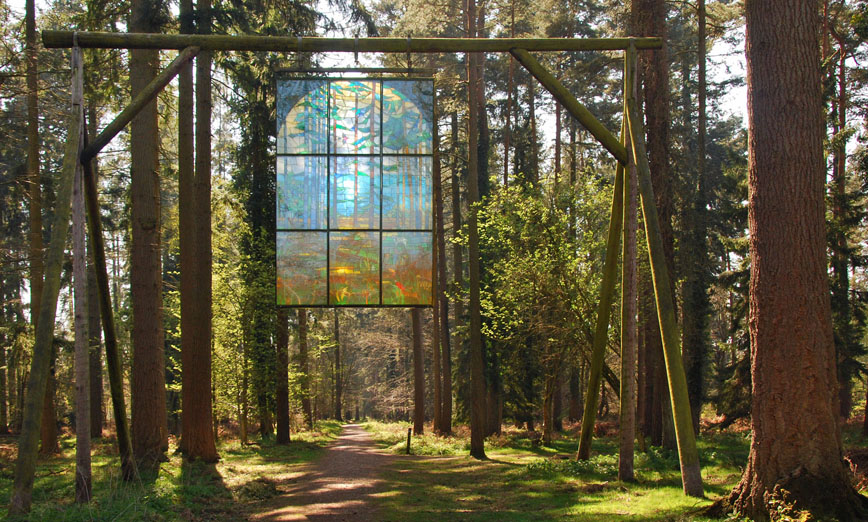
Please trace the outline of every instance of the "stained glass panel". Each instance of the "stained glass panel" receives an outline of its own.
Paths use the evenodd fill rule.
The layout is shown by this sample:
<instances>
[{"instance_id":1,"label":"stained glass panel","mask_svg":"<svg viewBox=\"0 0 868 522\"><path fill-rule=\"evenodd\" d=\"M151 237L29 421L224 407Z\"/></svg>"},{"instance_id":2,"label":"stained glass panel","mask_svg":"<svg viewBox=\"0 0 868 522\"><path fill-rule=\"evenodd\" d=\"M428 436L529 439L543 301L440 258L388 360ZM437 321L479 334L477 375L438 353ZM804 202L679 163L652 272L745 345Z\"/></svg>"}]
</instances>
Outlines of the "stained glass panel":
<instances>
[{"instance_id":1,"label":"stained glass panel","mask_svg":"<svg viewBox=\"0 0 868 522\"><path fill-rule=\"evenodd\" d=\"M379 305L379 232L330 232L329 243L329 304L342 305Z\"/></svg>"},{"instance_id":2,"label":"stained glass panel","mask_svg":"<svg viewBox=\"0 0 868 522\"><path fill-rule=\"evenodd\" d=\"M332 156L330 196L330 228L345 229L378 229L380 220L380 161L378 157L360 156Z\"/></svg>"},{"instance_id":3,"label":"stained glass panel","mask_svg":"<svg viewBox=\"0 0 868 522\"><path fill-rule=\"evenodd\" d=\"M431 192L431 177L432 159L428 156L383 156L383 229L430 229L432 225Z\"/></svg>"},{"instance_id":4,"label":"stained glass panel","mask_svg":"<svg viewBox=\"0 0 868 522\"><path fill-rule=\"evenodd\" d=\"M323 80L279 80L277 94L277 154L326 153L328 129L327 109L328 105L327 93L327 82Z\"/></svg>"},{"instance_id":5,"label":"stained glass panel","mask_svg":"<svg viewBox=\"0 0 868 522\"><path fill-rule=\"evenodd\" d=\"M327 268L327 232L282 232L278 231L276 241L277 305L325 305L327 288L326 272Z\"/></svg>"},{"instance_id":6,"label":"stained glass panel","mask_svg":"<svg viewBox=\"0 0 868 522\"><path fill-rule=\"evenodd\" d=\"M412 79L280 79L277 86L276 244L277 304L283 306L426 306L432 303L432 214L431 197L433 110L433 81Z\"/></svg>"},{"instance_id":7,"label":"stained glass panel","mask_svg":"<svg viewBox=\"0 0 868 522\"><path fill-rule=\"evenodd\" d=\"M276 198L277 202L276 215L278 229L322 229L326 227L327 211L326 202L328 173L326 167L326 158L322 156L277 156L277 183Z\"/></svg>"},{"instance_id":8,"label":"stained glass panel","mask_svg":"<svg viewBox=\"0 0 868 522\"><path fill-rule=\"evenodd\" d=\"M430 81L384 80L382 91L383 132L382 145L384 154L430 154L432 145L432 131L431 116L433 112L433 104L432 85Z\"/></svg>"},{"instance_id":9,"label":"stained glass panel","mask_svg":"<svg viewBox=\"0 0 868 522\"><path fill-rule=\"evenodd\" d=\"M432 300L432 232L383 232L382 241L382 282L383 304L394 305L407 305L430 304Z\"/></svg>"},{"instance_id":10,"label":"stained glass panel","mask_svg":"<svg viewBox=\"0 0 868 522\"><path fill-rule=\"evenodd\" d=\"M330 153L369 154L379 152L379 109L374 95L375 87L379 88L379 82L349 80L345 81L332 81L330 87L330 118L331 142Z\"/></svg>"}]
</instances>

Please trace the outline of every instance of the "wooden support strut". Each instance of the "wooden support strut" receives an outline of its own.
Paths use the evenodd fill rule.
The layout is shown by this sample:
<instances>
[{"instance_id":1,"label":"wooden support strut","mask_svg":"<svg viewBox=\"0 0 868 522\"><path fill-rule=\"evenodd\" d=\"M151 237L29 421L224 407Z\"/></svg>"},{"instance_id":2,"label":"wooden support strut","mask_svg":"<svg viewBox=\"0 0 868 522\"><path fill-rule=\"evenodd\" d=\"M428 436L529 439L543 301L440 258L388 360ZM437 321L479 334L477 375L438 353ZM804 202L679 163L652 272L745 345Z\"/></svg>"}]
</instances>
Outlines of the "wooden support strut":
<instances>
[{"instance_id":1,"label":"wooden support strut","mask_svg":"<svg viewBox=\"0 0 868 522\"><path fill-rule=\"evenodd\" d=\"M626 102L629 127L634 157L637 168L639 192L644 221L655 297L661 334L682 477L684 494L695 497L704 497L699 460L687 391L687 384L682 359L680 341L668 271L665 261L659 223L645 145L645 135L641 114L633 94L628 92Z\"/></svg>"},{"instance_id":2,"label":"wooden support strut","mask_svg":"<svg viewBox=\"0 0 868 522\"><path fill-rule=\"evenodd\" d=\"M85 198L87 215L89 241L93 254L97 284L97 294L104 337L107 369L109 377L111 397L115 422L122 477L125 481L133 480L137 475L126 414L121 365L117 343L115 324L111 302L107 272L103 231L101 221L97 189L92 162L87 160L83 164Z\"/></svg>"},{"instance_id":3,"label":"wooden support strut","mask_svg":"<svg viewBox=\"0 0 868 522\"><path fill-rule=\"evenodd\" d=\"M607 246L603 272L603 279L600 286L600 296L593 340L588 389L585 399L577 460L587 460L590 455L590 446L597 409L601 375L608 335L608 329L618 265L618 258L623 216L623 185L625 166L619 162L616 166L616 171L607 241ZM626 133L626 122L623 122L621 134L623 140Z\"/></svg>"},{"instance_id":4,"label":"wooden support strut","mask_svg":"<svg viewBox=\"0 0 868 522\"><path fill-rule=\"evenodd\" d=\"M583 51L626 50L632 41L638 49L657 49L662 47L662 39L658 37L612 38L372 38L336 38L279 36L218 35L137 33L96 32L77 32L78 44L81 48L180 49L193 46L206 50L225 51L324 52L402 53L479 52L509 52L513 49L524 49L528 51ZM45 48L70 48L73 42L73 31L46 30L41 33Z\"/></svg>"},{"instance_id":5,"label":"wooden support strut","mask_svg":"<svg viewBox=\"0 0 868 522\"><path fill-rule=\"evenodd\" d=\"M191 46L183 49L175 59L156 77L138 95L113 121L108 124L82 152L80 160L82 164L87 164L119 133L134 119L137 114L161 92L174 78L179 73L186 63L193 59L200 50L199 47Z\"/></svg>"},{"instance_id":6,"label":"wooden support strut","mask_svg":"<svg viewBox=\"0 0 868 522\"><path fill-rule=\"evenodd\" d=\"M624 146L588 109L578 102L565 86L525 49L521 48L510 49L511 53L552 95L556 99L623 165L627 165L627 152Z\"/></svg>"}]
</instances>

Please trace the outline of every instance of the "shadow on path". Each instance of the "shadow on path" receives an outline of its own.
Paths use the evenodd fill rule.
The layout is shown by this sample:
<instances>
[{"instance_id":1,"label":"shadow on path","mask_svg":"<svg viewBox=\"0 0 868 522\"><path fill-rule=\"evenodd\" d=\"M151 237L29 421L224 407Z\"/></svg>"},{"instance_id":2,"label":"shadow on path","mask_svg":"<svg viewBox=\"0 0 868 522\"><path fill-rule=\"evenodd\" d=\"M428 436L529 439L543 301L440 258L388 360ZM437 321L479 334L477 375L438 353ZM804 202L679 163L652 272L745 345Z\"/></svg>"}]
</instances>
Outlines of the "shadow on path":
<instances>
[{"instance_id":1,"label":"shadow on path","mask_svg":"<svg viewBox=\"0 0 868 522\"><path fill-rule=\"evenodd\" d=\"M392 461L394 457L378 450L370 435L357 424L343 425L343 430L337 441L328 447L324 456L312 464L299 476L291 479L289 487L280 488L284 493L257 506L257 513L250 516L250 520L265 521L293 521L297 520L320 521L376 521L370 496L381 491L385 483L378 477L380 468Z\"/></svg>"}]
</instances>

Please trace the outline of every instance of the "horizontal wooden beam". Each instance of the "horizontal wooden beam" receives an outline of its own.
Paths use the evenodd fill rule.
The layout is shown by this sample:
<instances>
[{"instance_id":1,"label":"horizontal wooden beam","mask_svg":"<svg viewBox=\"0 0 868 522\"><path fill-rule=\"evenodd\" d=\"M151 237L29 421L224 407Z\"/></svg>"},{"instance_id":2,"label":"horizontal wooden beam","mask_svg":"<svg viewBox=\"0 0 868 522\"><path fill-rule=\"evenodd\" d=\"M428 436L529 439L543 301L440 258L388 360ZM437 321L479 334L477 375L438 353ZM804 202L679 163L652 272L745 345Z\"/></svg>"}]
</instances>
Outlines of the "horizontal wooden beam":
<instances>
[{"instance_id":1,"label":"horizontal wooden beam","mask_svg":"<svg viewBox=\"0 0 868 522\"><path fill-rule=\"evenodd\" d=\"M181 51L174 61L149 83L125 109L97 135L93 142L86 146L81 154L81 163L86 164L92 159L151 101L165 88L180 71L186 63L194 58L200 49L196 47L187 47Z\"/></svg>"},{"instance_id":2,"label":"horizontal wooden beam","mask_svg":"<svg viewBox=\"0 0 868 522\"><path fill-rule=\"evenodd\" d=\"M194 46L204 50L227 51L323 52L401 53L456 52L507 52L515 48L537 51L627 50L631 43L638 49L654 49L662 47L662 39L654 37L612 38L426 38L337 38L273 36L174 34L95 32L76 32L77 44L83 48L168 49L181 49ZM42 32L43 45L48 48L73 48L73 31L46 30Z\"/></svg>"},{"instance_id":3,"label":"horizontal wooden beam","mask_svg":"<svg viewBox=\"0 0 868 522\"><path fill-rule=\"evenodd\" d=\"M511 53L552 95L559 102L619 161L621 165L626 165L628 160L627 151L623 144L585 107L573 96L565 86L525 49L512 49Z\"/></svg>"}]
</instances>

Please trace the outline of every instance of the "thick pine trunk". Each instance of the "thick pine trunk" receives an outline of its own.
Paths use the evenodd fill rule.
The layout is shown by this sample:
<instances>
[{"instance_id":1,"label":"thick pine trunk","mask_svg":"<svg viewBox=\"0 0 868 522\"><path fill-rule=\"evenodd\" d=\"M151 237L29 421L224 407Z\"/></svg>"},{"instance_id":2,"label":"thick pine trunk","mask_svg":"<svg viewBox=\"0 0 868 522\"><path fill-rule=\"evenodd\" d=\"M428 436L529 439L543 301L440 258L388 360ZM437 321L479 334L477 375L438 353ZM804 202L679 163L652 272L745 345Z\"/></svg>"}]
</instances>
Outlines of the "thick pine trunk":
<instances>
[{"instance_id":1,"label":"thick pine trunk","mask_svg":"<svg viewBox=\"0 0 868 522\"><path fill-rule=\"evenodd\" d=\"M462 228L459 155L458 144L459 139L458 116L454 111L451 115L451 138L452 154L451 171L452 177L451 184L452 230L453 239L458 237L458 231ZM453 252L454 282L453 291L456 295L454 307L454 334L452 338L452 344L458 351L461 346L462 337L458 332L463 330L464 324L464 303L462 295L464 288L464 270L462 246L457 240L453 245ZM444 350L443 359L443 369L444 381L443 392L444 396L443 407L443 429L445 434L451 433L452 419L452 359L450 350Z\"/></svg>"},{"instance_id":2,"label":"thick pine trunk","mask_svg":"<svg viewBox=\"0 0 868 522\"><path fill-rule=\"evenodd\" d=\"M755 1L746 3L746 42L749 126L749 215L751 267L750 300L751 369L752 378L751 445L747 468L729 499L738 512L756 519L767 519L773 511L770 500L783 497L797 508L812 510L815 515L833 515L842 520L860 520L868 517L868 501L856 493L842 459L837 380L827 271L824 196L823 119L818 38L820 26L816 2L798 0L785 7Z\"/></svg>"},{"instance_id":3,"label":"thick pine trunk","mask_svg":"<svg viewBox=\"0 0 868 522\"><path fill-rule=\"evenodd\" d=\"M424 388L424 359L422 347L421 311L418 307L411 310L412 328L413 362L414 390L414 424L413 433L420 436L424 430L424 421L425 419L424 406L425 393Z\"/></svg>"},{"instance_id":4,"label":"thick pine trunk","mask_svg":"<svg viewBox=\"0 0 868 522\"><path fill-rule=\"evenodd\" d=\"M131 161L131 234L130 285L132 297L133 321L131 338L133 346L131 392L132 435L133 451L141 472L156 472L168 448L168 435L165 392L164 333L163 328L160 217L159 144L157 102L153 99L130 123ZM151 50L130 50L130 72L131 94L134 99L156 75L159 65L159 52ZM157 12L157 4L151 0L135 0L131 7L130 30L136 32L154 32L158 30L153 13Z\"/></svg>"},{"instance_id":5,"label":"thick pine trunk","mask_svg":"<svg viewBox=\"0 0 868 522\"><path fill-rule=\"evenodd\" d=\"M284 308L278 308L277 313L277 323L276 342L277 356L276 389L275 393L276 407L276 443L281 444L286 444L290 442L289 410L288 356L288 311Z\"/></svg>"}]
</instances>

